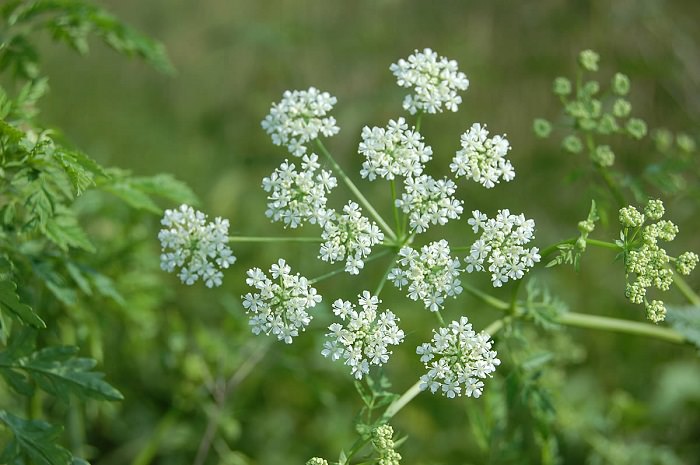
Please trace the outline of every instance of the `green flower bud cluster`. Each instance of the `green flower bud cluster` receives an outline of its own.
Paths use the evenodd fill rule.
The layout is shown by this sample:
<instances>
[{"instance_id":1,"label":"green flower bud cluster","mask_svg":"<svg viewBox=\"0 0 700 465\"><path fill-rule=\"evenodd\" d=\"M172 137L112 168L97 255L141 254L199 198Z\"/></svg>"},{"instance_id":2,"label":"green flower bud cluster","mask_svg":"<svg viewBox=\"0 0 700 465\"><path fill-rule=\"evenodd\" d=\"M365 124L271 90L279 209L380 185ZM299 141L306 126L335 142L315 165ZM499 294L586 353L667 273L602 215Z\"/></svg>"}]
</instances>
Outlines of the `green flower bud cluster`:
<instances>
[{"instance_id":1,"label":"green flower bud cluster","mask_svg":"<svg viewBox=\"0 0 700 465\"><path fill-rule=\"evenodd\" d=\"M616 73L612 78L608 89L603 90L597 80L582 80L583 74L598 71L599 55L591 50L584 50L579 54L578 61L580 74L574 86L569 78L557 77L553 83L553 93L561 99L566 117L570 122L573 133L565 136L562 141L562 148L571 153L579 153L586 147L592 162L599 166L608 167L614 163L615 154L609 145L599 145L595 143L594 136L599 135L606 136L616 134L620 134L637 139L643 138L647 132L647 125L642 119L630 117L632 106L626 97L631 87L629 78L621 73ZM538 118L534 121L533 130L538 137L547 138L552 131L552 123L542 118Z\"/></svg>"},{"instance_id":2,"label":"green flower bud cluster","mask_svg":"<svg viewBox=\"0 0 700 465\"><path fill-rule=\"evenodd\" d=\"M315 457L313 458L312 458L306 462L306 465L328 465L328 464L327 460L321 458Z\"/></svg>"},{"instance_id":3,"label":"green flower bud cluster","mask_svg":"<svg viewBox=\"0 0 700 465\"><path fill-rule=\"evenodd\" d=\"M623 228L621 239L618 243L625 251L625 262L627 281L625 295L633 303L645 305L647 318L656 323L665 320L666 311L663 301L657 300L647 301L647 289L653 287L662 291L667 291L673 283L673 271L669 264L674 261L676 269L683 274L689 274L699 261L696 253L686 252L676 259L669 256L666 251L658 245L659 240L669 242L676 238L678 227L670 221L661 219L665 212L663 201L658 200L649 200L642 213L632 206L622 208L619 212L619 220ZM630 282L630 275L635 275L634 280Z\"/></svg>"},{"instance_id":4,"label":"green flower bud cluster","mask_svg":"<svg viewBox=\"0 0 700 465\"><path fill-rule=\"evenodd\" d=\"M377 463L379 465L400 465L401 455L394 450L395 444L392 438L394 434L393 428L389 425L382 425L375 429L372 434L372 443L379 456Z\"/></svg>"}]
</instances>

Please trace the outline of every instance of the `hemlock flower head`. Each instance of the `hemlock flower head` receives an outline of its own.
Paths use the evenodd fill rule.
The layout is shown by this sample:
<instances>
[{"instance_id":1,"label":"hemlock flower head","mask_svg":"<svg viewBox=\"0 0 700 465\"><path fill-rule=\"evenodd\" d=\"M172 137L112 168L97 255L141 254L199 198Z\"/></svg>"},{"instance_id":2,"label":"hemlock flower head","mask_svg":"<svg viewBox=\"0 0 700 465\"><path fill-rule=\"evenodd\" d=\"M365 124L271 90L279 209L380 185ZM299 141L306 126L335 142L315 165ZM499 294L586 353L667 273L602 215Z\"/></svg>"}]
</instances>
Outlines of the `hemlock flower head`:
<instances>
[{"instance_id":1,"label":"hemlock flower head","mask_svg":"<svg viewBox=\"0 0 700 465\"><path fill-rule=\"evenodd\" d=\"M428 372L420 378L420 390L429 390L433 393L440 391L442 395L452 398L464 395L468 397L480 397L483 391L484 385L481 380L492 376L496 368L500 363L496 351L492 350L492 341L487 333L483 332L476 334L466 316L462 316L459 321L453 321L447 326L433 331L433 337L430 343L424 343L415 350Z\"/></svg>"},{"instance_id":2,"label":"hemlock flower head","mask_svg":"<svg viewBox=\"0 0 700 465\"><path fill-rule=\"evenodd\" d=\"M399 289L408 284L408 297L415 301L422 300L426 308L432 311L436 311L442 308L446 297L455 297L462 292L461 282L458 277L461 271L459 259L451 258L449 244L445 239L422 246L420 253L408 246L404 246L400 249L397 262L400 266L391 270L387 278Z\"/></svg>"},{"instance_id":3,"label":"hemlock flower head","mask_svg":"<svg viewBox=\"0 0 700 465\"><path fill-rule=\"evenodd\" d=\"M378 176L392 181L397 176L416 176L422 173L424 166L422 166L432 158L432 148L424 144L422 136L413 128L409 129L404 118L400 118L396 121L390 120L386 128L375 127L371 128L365 126L362 131L362 141L359 145L358 152L365 157L360 174L371 181Z\"/></svg>"},{"instance_id":4,"label":"hemlock flower head","mask_svg":"<svg viewBox=\"0 0 700 465\"><path fill-rule=\"evenodd\" d=\"M443 112L443 108L455 112L462 99L457 92L466 90L469 85L469 81L464 73L459 71L457 62L438 55L428 47L421 52L417 50L405 60L401 59L396 63L391 65L390 69L397 79L397 84L402 87L414 88L414 93L406 96L403 103L403 108L414 114L418 112L433 113Z\"/></svg>"},{"instance_id":5,"label":"hemlock flower head","mask_svg":"<svg viewBox=\"0 0 700 465\"><path fill-rule=\"evenodd\" d=\"M333 311L344 323L334 323L329 326L328 338L321 353L325 357L330 357L333 361L343 359L345 364L351 367L351 373L356 379L360 379L369 372L370 365L381 366L387 362L391 353L387 346L400 344L403 340L404 334L403 330L399 329L397 323L399 319L390 310L386 310L380 314L376 312L381 301L376 296L372 296L367 290L358 296L359 310L351 301L336 300L333 304Z\"/></svg>"},{"instance_id":6,"label":"hemlock flower head","mask_svg":"<svg viewBox=\"0 0 700 465\"><path fill-rule=\"evenodd\" d=\"M375 428L372 432L372 445L379 455L377 462L377 465L399 465L402 457L395 450L396 445L393 439L394 431L390 425L385 424Z\"/></svg>"},{"instance_id":7,"label":"hemlock flower head","mask_svg":"<svg viewBox=\"0 0 700 465\"><path fill-rule=\"evenodd\" d=\"M531 219L525 219L524 215L511 215L508 209L499 210L495 219L490 219L484 214L477 210L473 211L473 217L467 221L475 233L482 231L480 238L472 244L469 255L465 260L466 272L483 271L486 267L490 273L493 286L499 287L510 279L515 280L522 278L527 271L536 263L540 261L539 249L535 247L529 248L522 247L534 239L535 222Z\"/></svg>"},{"instance_id":8,"label":"hemlock flower head","mask_svg":"<svg viewBox=\"0 0 700 465\"><path fill-rule=\"evenodd\" d=\"M470 129L461 136L462 149L457 152L449 169L459 177L467 177L487 188L491 188L502 179L507 182L512 180L515 176L515 172L509 160L505 158L510 148L509 142L504 135L497 135L491 138L488 137L489 133L485 126L475 122Z\"/></svg>"},{"instance_id":9,"label":"hemlock flower head","mask_svg":"<svg viewBox=\"0 0 700 465\"><path fill-rule=\"evenodd\" d=\"M659 245L659 241L671 242L678 233L678 227L670 221L661 219L665 211L662 200L649 200L642 215L634 206L623 207L619 212L619 219L622 226L621 240L616 243L625 250L626 287L625 294L630 301L636 304L644 304L648 320L657 323L664 320L666 313L663 300L647 300L648 289L653 287L662 291L667 291L673 283L673 272L671 265L673 261L677 271L682 274L689 274L697 264L698 256L692 252L685 252L675 259L669 256L664 248ZM645 225L646 220L657 221Z\"/></svg>"},{"instance_id":10,"label":"hemlock flower head","mask_svg":"<svg viewBox=\"0 0 700 465\"><path fill-rule=\"evenodd\" d=\"M286 146L291 154L299 157L305 154L307 150L306 143L318 138L320 134L326 137L330 137L340 132L334 117L327 115L338 100L327 92L322 92L312 86L308 90L285 91L280 102L272 105L270 112L261 123L264 130L270 135L274 144Z\"/></svg>"},{"instance_id":11,"label":"hemlock flower head","mask_svg":"<svg viewBox=\"0 0 700 465\"><path fill-rule=\"evenodd\" d=\"M405 213L409 215L409 228L417 233L421 233L428 229L431 224L446 224L449 219L458 219L463 210L462 201L454 198L453 195L456 190L455 182L446 178L440 180L436 180L428 175L423 174L417 177L405 177L404 182L404 191L401 198L396 200L395 205Z\"/></svg>"},{"instance_id":12,"label":"hemlock flower head","mask_svg":"<svg viewBox=\"0 0 700 465\"><path fill-rule=\"evenodd\" d=\"M229 220L218 217L212 222L207 223L207 216L202 212L196 211L190 206L183 204L177 209L165 210L161 223L165 227L157 234L161 244L162 253L160 257L161 267L164 271L173 272L176 268L180 268L178 276L183 283L191 285L201 278L207 287L221 286L223 275L221 270L227 268L237 260L228 246L228 238Z\"/></svg>"},{"instance_id":13,"label":"hemlock flower head","mask_svg":"<svg viewBox=\"0 0 700 465\"><path fill-rule=\"evenodd\" d=\"M243 296L243 305L247 313L252 314L249 323L254 334L273 334L281 341L290 344L296 336L307 327L312 318L306 310L312 308L323 299L309 283L307 279L299 274L293 275L289 266L284 259L279 259L277 263L272 265L269 270L270 278L258 268L248 269L246 283L257 290L253 293L249 293Z\"/></svg>"},{"instance_id":14,"label":"hemlock flower head","mask_svg":"<svg viewBox=\"0 0 700 465\"><path fill-rule=\"evenodd\" d=\"M328 463L325 459L317 457L314 457L307 461L306 465L328 465Z\"/></svg>"},{"instance_id":15,"label":"hemlock flower head","mask_svg":"<svg viewBox=\"0 0 700 465\"><path fill-rule=\"evenodd\" d=\"M322 234L323 243L320 248L319 257L324 261L331 263L346 259L345 271L354 275L359 274L359 270L364 267L364 260L371 252L371 248L384 239L384 234L374 222L363 216L357 203L350 201L343 209L343 215L331 210L328 218L325 222Z\"/></svg>"},{"instance_id":16,"label":"hemlock flower head","mask_svg":"<svg viewBox=\"0 0 700 465\"><path fill-rule=\"evenodd\" d=\"M295 165L285 160L270 176L263 179L262 185L264 190L269 193L268 200L268 210L264 213L274 221L282 221L287 226L294 228L302 226L306 220L313 224L318 222L322 227L329 215L326 209L327 195L337 184L337 180L330 171L323 170L316 172L320 166L316 154L303 155L301 166L302 171L297 171Z\"/></svg>"}]
</instances>

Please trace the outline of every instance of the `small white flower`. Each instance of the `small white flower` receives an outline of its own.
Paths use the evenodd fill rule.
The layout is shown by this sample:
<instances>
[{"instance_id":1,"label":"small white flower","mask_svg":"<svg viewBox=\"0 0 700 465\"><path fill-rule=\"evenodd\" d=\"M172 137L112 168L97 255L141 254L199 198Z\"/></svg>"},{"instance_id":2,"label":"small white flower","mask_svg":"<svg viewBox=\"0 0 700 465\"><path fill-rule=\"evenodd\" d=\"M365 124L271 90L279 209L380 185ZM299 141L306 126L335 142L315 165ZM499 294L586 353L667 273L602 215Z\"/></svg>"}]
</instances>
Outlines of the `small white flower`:
<instances>
[{"instance_id":1,"label":"small white flower","mask_svg":"<svg viewBox=\"0 0 700 465\"><path fill-rule=\"evenodd\" d=\"M251 268L247 273L246 283L257 290L243 296L243 305L247 313L252 314L249 321L253 334L272 334L289 345L296 336L307 327L312 318L306 310L313 307L322 300L316 289L310 286L306 278L298 274L292 276L291 269L284 259L279 259L277 263L272 265L269 271L272 279L268 278L259 268Z\"/></svg>"},{"instance_id":2,"label":"small white flower","mask_svg":"<svg viewBox=\"0 0 700 465\"><path fill-rule=\"evenodd\" d=\"M404 179L404 191L401 198L396 200L396 206L409 216L409 227L417 233L421 233L428 229L430 225L439 224L444 225L451 219L459 218L463 210L462 201L455 199L453 195L457 188L454 182L446 178L440 180L436 180L426 174L415 177L409 176Z\"/></svg>"},{"instance_id":3,"label":"small white flower","mask_svg":"<svg viewBox=\"0 0 700 465\"><path fill-rule=\"evenodd\" d=\"M377 315L378 306L381 302L377 296L372 296L367 290L358 296L359 312L353 303L339 299L333 303L333 313L340 317L344 324L334 323L329 326L328 338L321 353L325 357L329 357L333 360L344 359L347 366L351 367L351 373L355 378L360 379L369 372L370 365L381 366L387 362L391 353L387 346L400 344L403 340L404 334L403 330L399 329L397 323L399 319L389 309Z\"/></svg>"},{"instance_id":4,"label":"small white flower","mask_svg":"<svg viewBox=\"0 0 700 465\"><path fill-rule=\"evenodd\" d=\"M489 335L483 332L476 334L466 317L461 317L459 321L453 321L447 326L433 331L433 337L431 343L424 343L416 349L416 353L421 356L421 361L428 372L420 378L420 390L429 390L433 393L440 391L445 397L452 398L464 395L468 397L478 397L482 394L484 385L481 379L491 377L500 363L496 351L492 350L492 341Z\"/></svg>"},{"instance_id":5,"label":"small white flower","mask_svg":"<svg viewBox=\"0 0 700 465\"><path fill-rule=\"evenodd\" d=\"M304 155L307 151L306 143L318 138L320 134L328 138L340 132L334 117L325 115L331 111L337 100L327 92L322 92L311 86L307 91L285 91L281 101L273 105L269 113L261 123L262 127L271 137L274 145L285 145L291 154L298 157Z\"/></svg>"},{"instance_id":6,"label":"small white flower","mask_svg":"<svg viewBox=\"0 0 700 465\"><path fill-rule=\"evenodd\" d=\"M342 209L344 214L340 215L333 211L324 224L322 235L323 242L320 247L319 256L322 260L331 263L342 260L346 261L345 271L351 274L357 274L364 266L364 260L371 252L371 248L383 240L384 236L378 226L362 215L358 204L351 201Z\"/></svg>"},{"instance_id":7,"label":"small white flower","mask_svg":"<svg viewBox=\"0 0 700 465\"><path fill-rule=\"evenodd\" d=\"M533 220L525 218L523 214L517 215L511 215L508 209L499 210L495 219L491 219L477 210L473 211L473 217L467 221L472 227L474 232L482 231L480 238L473 243L470 249L470 254L465 260L467 272L482 271L486 268L491 274L491 279L494 287L500 287L509 280L516 280L522 278L527 271L540 261L539 249L535 247L530 248L522 247L534 239L535 224Z\"/></svg>"},{"instance_id":8,"label":"small white flower","mask_svg":"<svg viewBox=\"0 0 700 465\"><path fill-rule=\"evenodd\" d=\"M508 182L516 176L510 161L505 158L511 147L505 136L498 135L488 139L488 132L485 125L474 123L470 129L461 136L462 149L457 152L449 168L459 177L467 177L487 188L491 188L502 179Z\"/></svg>"},{"instance_id":9,"label":"small white flower","mask_svg":"<svg viewBox=\"0 0 700 465\"><path fill-rule=\"evenodd\" d=\"M463 291L458 277L461 271L459 260L450 256L450 249L447 241L441 240L422 247L420 254L409 246L403 246L399 252L398 267L392 270L387 278L399 288L410 282L407 292L408 297L414 300L422 300L426 308L432 311L436 311L443 307L445 297L454 297Z\"/></svg>"},{"instance_id":10,"label":"small white flower","mask_svg":"<svg viewBox=\"0 0 700 465\"><path fill-rule=\"evenodd\" d=\"M415 50L414 54L409 56L407 60L401 59L396 63L391 65L390 69L396 77L398 86L409 88L414 87L414 93L406 96L402 106L412 114L419 112L432 113L442 112L443 108L455 112L462 99L456 92L466 90L469 85L469 81L464 73L460 72L456 61L441 57L429 48L425 48L422 52Z\"/></svg>"},{"instance_id":11,"label":"small white flower","mask_svg":"<svg viewBox=\"0 0 700 465\"><path fill-rule=\"evenodd\" d=\"M176 268L180 268L178 276L183 283L191 285L201 278L207 287L221 286L223 275L220 269L226 269L235 262L236 258L227 244L229 224L228 220L217 217L214 222L207 223L207 216L187 205L183 204L178 209L166 210L161 221L164 228L160 230L158 237L161 243L161 267L164 271L173 272Z\"/></svg>"},{"instance_id":12,"label":"small white flower","mask_svg":"<svg viewBox=\"0 0 700 465\"><path fill-rule=\"evenodd\" d=\"M317 174L316 170L320 167L317 154L303 155L302 162L302 171L296 171L295 165L285 160L270 176L263 179L262 186L265 191L269 193L266 215L274 221L281 221L287 226L294 228L302 226L306 220L313 224L318 223L322 226L327 220L329 215L326 211L327 193L331 191L337 184L336 178L332 176L331 172L323 170Z\"/></svg>"},{"instance_id":13,"label":"small white flower","mask_svg":"<svg viewBox=\"0 0 700 465\"><path fill-rule=\"evenodd\" d=\"M396 121L390 120L386 128L375 127L371 128L365 126L362 131L362 141L359 146L358 152L366 158L360 172L363 178L368 178L371 182L378 176L390 180L398 176L416 176L422 173L424 164L432 158L432 148L424 144L422 136L413 128L409 130L404 118L400 118Z\"/></svg>"}]
</instances>

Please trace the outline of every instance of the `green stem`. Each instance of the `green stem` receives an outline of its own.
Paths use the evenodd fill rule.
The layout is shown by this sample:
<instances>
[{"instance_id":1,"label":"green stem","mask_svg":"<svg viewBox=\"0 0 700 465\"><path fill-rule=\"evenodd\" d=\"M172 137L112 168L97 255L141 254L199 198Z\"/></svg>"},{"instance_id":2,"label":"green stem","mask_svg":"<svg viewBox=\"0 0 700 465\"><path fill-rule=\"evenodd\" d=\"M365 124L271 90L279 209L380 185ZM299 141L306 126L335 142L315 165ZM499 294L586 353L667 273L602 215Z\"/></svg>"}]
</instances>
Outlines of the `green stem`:
<instances>
[{"instance_id":1,"label":"green stem","mask_svg":"<svg viewBox=\"0 0 700 465\"><path fill-rule=\"evenodd\" d=\"M423 112L421 111L419 111L416 116L416 123L415 128L416 132L420 132L422 120Z\"/></svg>"},{"instance_id":2,"label":"green stem","mask_svg":"<svg viewBox=\"0 0 700 465\"><path fill-rule=\"evenodd\" d=\"M463 289L469 293L483 302L497 309L504 311L508 310L511 306L509 304L478 289L468 284L463 283L462 285Z\"/></svg>"},{"instance_id":3,"label":"green stem","mask_svg":"<svg viewBox=\"0 0 700 465\"><path fill-rule=\"evenodd\" d=\"M314 284L325 279L336 275L344 272L346 268L338 268L312 279L308 280L308 284ZM392 249L386 249L371 256L364 260L365 263L368 263L384 256L390 253Z\"/></svg>"},{"instance_id":4,"label":"green stem","mask_svg":"<svg viewBox=\"0 0 700 465\"><path fill-rule=\"evenodd\" d=\"M572 244L577 241L578 237L574 237L558 242L547 247L540 252L541 257L543 258L551 254L557 250L560 245L568 244ZM586 243L590 245L609 249L620 250L620 248L618 245L611 242L604 241L592 239L586 239Z\"/></svg>"},{"instance_id":5,"label":"green stem","mask_svg":"<svg viewBox=\"0 0 700 465\"><path fill-rule=\"evenodd\" d=\"M419 380L407 390L404 394L389 405L382 417L383 420L387 421L393 417L404 407L418 395L421 391L420 387L421 381Z\"/></svg>"},{"instance_id":6,"label":"green stem","mask_svg":"<svg viewBox=\"0 0 700 465\"><path fill-rule=\"evenodd\" d=\"M331 164L336 172L343 180L348 187L353 193L361 204L366 208L369 213L377 222L384 231L392 240L396 241L396 236L394 232L355 185L342 169L319 139L316 139L316 143L319 149Z\"/></svg>"},{"instance_id":7,"label":"green stem","mask_svg":"<svg viewBox=\"0 0 700 465\"><path fill-rule=\"evenodd\" d=\"M689 302L695 306L700 306L700 297L686 282L681 275L674 271L673 274L673 281L676 286L683 295L687 298Z\"/></svg>"},{"instance_id":8,"label":"green stem","mask_svg":"<svg viewBox=\"0 0 700 465\"><path fill-rule=\"evenodd\" d=\"M631 334L654 337L669 342L683 344L687 342L685 337L677 331L667 328L660 327L655 325L613 318L593 315L569 312L559 315L556 319L557 322L564 325L581 327L626 333ZM507 302L487 294L470 286L463 284L463 288L470 293L486 303L500 310L507 310L511 307ZM516 309L516 314L520 313L520 309Z\"/></svg>"},{"instance_id":9,"label":"green stem","mask_svg":"<svg viewBox=\"0 0 700 465\"><path fill-rule=\"evenodd\" d=\"M297 237L291 236L269 237L243 236L229 236L228 241L229 243L238 242L313 242L317 243L322 242L322 239L318 237Z\"/></svg>"},{"instance_id":10,"label":"green stem","mask_svg":"<svg viewBox=\"0 0 700 465\"><path fill-rule=\"evenodd\" d=\"M388 266L387 266L386 270L381 279L375 291L374 296L379 296L379 295L383 288L386 282L387 278L394 266L397 258L399 254L395 254L392 260Z\"/></svg>"},{"instance_id":11,"label":"green stem","mask_svg":"<svg viewBox=\"0 0 700 465\"><path fill-rule=\"evenodd\" d=\"M399 210L396 204L396 191L395 180L391 178L390 183L392 198L392 206L395 223L396 229L397 234L402 238L404 234L401 223L399 214Z\"/></svg>"},{"instance_id":12,"label":"green stem","mask_svg":"<svg viewBox=\"0 0 700 465\"><path fill-rule=\"evenodd\" d=\"M495 334L503 328L506 322L510 321L511 317L504 317L506 318L501 318L494 321L488 326L483 331L493 337Z\"/></svg>"},{"instance_id":13,"label":"green stem","mask_svg":"<svg viewBox=\"0 0 700 465\"><path fill-rule=\"evenodd\" d=\"M607 317L569 312L571 313L564 313L557 317L557 322L565 325L593 329L597 329L651 337L678 344L683 344L687 342L685 337L681 334L674 330L645 323L630 321Z\"/></svg>"}]
</instances>

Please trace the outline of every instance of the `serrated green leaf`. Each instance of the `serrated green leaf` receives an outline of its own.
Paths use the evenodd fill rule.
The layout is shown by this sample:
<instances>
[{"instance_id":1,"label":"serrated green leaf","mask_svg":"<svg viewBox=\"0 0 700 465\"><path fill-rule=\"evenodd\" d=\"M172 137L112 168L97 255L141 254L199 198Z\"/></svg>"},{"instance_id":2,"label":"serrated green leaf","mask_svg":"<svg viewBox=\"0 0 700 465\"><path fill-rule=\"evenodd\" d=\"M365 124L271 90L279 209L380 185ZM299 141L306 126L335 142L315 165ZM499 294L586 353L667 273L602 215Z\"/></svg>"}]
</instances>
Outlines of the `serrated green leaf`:
<instances>
[{"instance_id":1,"label":"serrated green leaf","mask_svg":"<svg viewBox=\"0 0 700 465\"><path fill-rule=\"evenodd\" d=\"M21 369L28 373L42 389L51 394L66 400L70 394L104 400L123 400L122 394L103 379L102 373L92 371L96 364L94 359L75 357L78 351L77 347L67 346L45 348L25 357L19 358L16 362L15 369Z\"/></svg>"},{"instance_id":2,"label":"serrated green leaf","mask_svg":"<svg viewBox=\"0 0 700 465\"><path fill-rule=\"evenodd\" d=\"M44 322L28 305L21 303L17 294L17 285L11 281L5 280L0 282L0 309L4 309L10 312L19 319L23 323L36 328L44 328L47 326Z\"/></svg>"},{"instance_id":3,"label":"serrated green leaf","mask_svg":"<svg viewBox=\"0 0 700 465\"><path fill-rule=\"evenodd\" d=\"M12 433L13 438L6 446L0 458L4 464L20 456L25 456L33 463L37 465L70 465L73 460L72 453L57 444L58 437L62 431L61 427L52 425L46 422L37 420L26 420L15 416L4 410L0 410L0 421L4 423Z\"/></svg>"},{"instance_id":4,"label":"serrated green leaf","mask_svg":"<svg viewBox=\"0 0 700 465\"><path fill-rule=\"evenodd\" d=\"M89 252L94 252L95 248L89 240L86 233L78 223L74 213L66 208L61 208L56 215L46 220L46 223L42 229L47 238L65 251L72 247L80 248Z\"/></svg>"},{"instance_id":5,"label":"serrated green leaf","mask_svg":"<svg viewBox=\"0 0 700 465\"><path fill-rule=\"evenodd\" d=\"M131 182L124 180L120 180L113 183L101 186L102 189L118 197L134 209L146 210L159 215L162 211L148 195L134 186Z\"/></svg>"}]
</instances>

